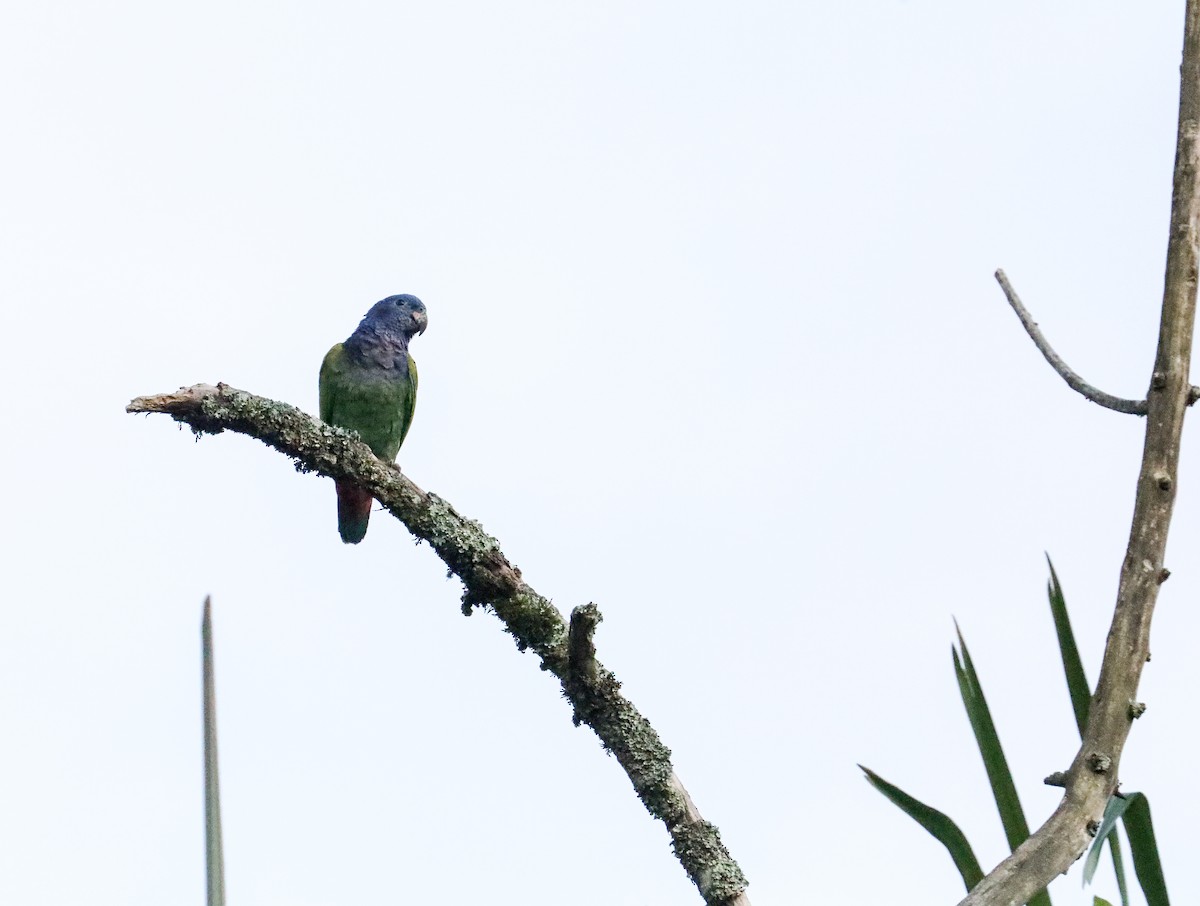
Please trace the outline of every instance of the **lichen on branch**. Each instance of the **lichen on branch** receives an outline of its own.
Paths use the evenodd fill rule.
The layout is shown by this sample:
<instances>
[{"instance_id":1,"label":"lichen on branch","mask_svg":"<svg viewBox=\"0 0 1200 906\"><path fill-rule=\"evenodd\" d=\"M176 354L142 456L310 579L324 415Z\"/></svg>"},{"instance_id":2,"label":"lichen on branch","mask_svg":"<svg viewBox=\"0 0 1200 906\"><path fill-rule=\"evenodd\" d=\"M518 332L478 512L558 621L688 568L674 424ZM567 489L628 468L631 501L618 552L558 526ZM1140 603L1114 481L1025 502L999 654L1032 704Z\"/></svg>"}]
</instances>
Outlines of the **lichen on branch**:
<instances>
[{"instance_id":1,"label":"lichen on branch","mask_svg":"<svg viewBox=\"0 0 1200 906\"><path fill-rule=\"evenodd\" d=\"M645 808L666 825L677 857L709 906L749 906L744 875L723 844L716 827L703 819L671 766L670 753L646 718L621 694L618 679L595 659L591 635L601 618L593 604L580 611L587 628L587 645L576 648L573 670L567 621L551 601L532 589L478 522L463 517L447 501L418 487L394 465L379 460L354 432L328 425L292 406L220 384L199 384L171 393L138 397L125 408L128 413L161 413L187 425L198 435L235 431L255 438L293 459L297 470L355 482L368 491L418 539L428 543L463 585L463 612L485 607L495 613L520 650L536 653L543 669L557 677L577 723L586 723L625 770Z\"/></svg>"}]
</instances>

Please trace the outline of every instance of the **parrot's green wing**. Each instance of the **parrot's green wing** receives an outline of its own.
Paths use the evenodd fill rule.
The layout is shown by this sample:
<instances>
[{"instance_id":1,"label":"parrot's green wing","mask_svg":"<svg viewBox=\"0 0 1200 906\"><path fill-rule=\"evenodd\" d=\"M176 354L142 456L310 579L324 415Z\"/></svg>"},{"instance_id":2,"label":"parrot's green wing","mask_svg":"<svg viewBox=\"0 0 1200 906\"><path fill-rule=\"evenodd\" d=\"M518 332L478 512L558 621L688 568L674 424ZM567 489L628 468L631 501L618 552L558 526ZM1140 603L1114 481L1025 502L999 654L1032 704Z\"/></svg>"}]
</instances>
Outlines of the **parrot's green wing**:
<instances>
[{"instance_id":1,"label":"parrot's green wing","mask_svg":"<svg viewBox=\"0 0 1200 906\"><path fill-rule=\"evenodd\" d=\"M411 354L408 354L408 366L409 382L411 386L411 392L408 397L404 418L404 423L399 443L402 444L411 426L414 414L418 385L418 373L416 364Z\"/></svg>"},{"instance_id":2,"label":"parrot's green wing","mask_svg":"<svg viewBox=\"0 0 1200 906\"><path fill-rule=\"evenodd\" d=\"M338 343L331 348L323 360L319 375L319 415L321 420L328 424L333 424L332 417L334 406L334 372L339 370L344 352L342 343Z\"/></svg>"}]
</instances>

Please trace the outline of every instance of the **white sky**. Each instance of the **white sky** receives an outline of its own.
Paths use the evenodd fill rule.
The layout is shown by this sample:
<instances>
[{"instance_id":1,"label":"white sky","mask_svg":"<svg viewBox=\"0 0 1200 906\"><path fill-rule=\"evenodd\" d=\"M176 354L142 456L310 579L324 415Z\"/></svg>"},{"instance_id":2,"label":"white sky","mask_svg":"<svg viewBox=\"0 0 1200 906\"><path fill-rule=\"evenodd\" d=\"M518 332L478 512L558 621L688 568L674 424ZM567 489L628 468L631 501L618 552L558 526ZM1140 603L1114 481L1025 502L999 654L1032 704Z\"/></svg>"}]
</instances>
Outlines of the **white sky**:
<instances>
[{"instance_id":1,"label":"white sky","mask_svg":"<svg viewBox=\"0 0 1200 906\"><path fill-rule=\"evenodd\" d=\"M754 903L955 903L963 888L944 850L861 779L859 761L956 818L989 867L1004 854L1003 837L951 672L952 614L967 633L1032 825L1058 802L1040 778L1067 765L1078 745L1043 591L1049 550L1063 578L1090 679L1095 680L1128 529L1143 423L1084 403L1040 360L991 277L1001 265L1067 361L1104 390L1137 397L1147 385L1162 290L1183 3L562 3L126 3L9 4L0 16L1 329L9 430L2 451L6 604L0 611L0 902L27 905L200 903L203 893L198 623L203 595L214 594L228 891L233 905L449 903L697 904L697 895L622 773L491 615L460 616L458 582L396 522L377 512L362 546L339 544L330 481L297 475L279 455L233 434L194 442L167 420L123 415L129 397L219 380L315 411L318 362L379 297L411 291L427 302L431 328L413 344L423 377L415 424L399 460L412 479L486 525L532 584L564 609L591 600L601 606L600 655L674 751L677 770L748 875ZM1121 778L1150 796L1172 893L1188 902L1192 775L1200 579L1183 554L1200 546L1196 458L1188 446L1144 698ZM1089 903L1075 870L1052 887L1057 905ZM1116 898L1107 866L1094 892Z\"/></svg>"}]
</instances>

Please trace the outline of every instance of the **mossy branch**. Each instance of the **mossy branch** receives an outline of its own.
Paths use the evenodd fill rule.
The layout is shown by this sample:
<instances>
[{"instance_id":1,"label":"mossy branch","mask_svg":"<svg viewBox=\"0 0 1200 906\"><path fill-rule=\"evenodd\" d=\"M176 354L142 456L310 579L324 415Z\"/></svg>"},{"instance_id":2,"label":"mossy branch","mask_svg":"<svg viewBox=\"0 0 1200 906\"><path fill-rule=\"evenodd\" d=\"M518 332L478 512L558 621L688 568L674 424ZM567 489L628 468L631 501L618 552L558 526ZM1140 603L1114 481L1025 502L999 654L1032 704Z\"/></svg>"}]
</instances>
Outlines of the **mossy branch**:
<instances>
[{"instance_id":1,"label":"mossy branch","mask_svg":"<svg viewBox=\"0 0 1200 906\"><path fill-rule=\"evenodd\" d=\"M744 875L721 841L717 828L703 819L673 770L669 751L651 725L621 693L617 678L596 661L592 635L601 618L593 604L576 610L574 639L561 612L547 599L532 589L479 523L461 516L443 499L418 487L393 465L379 460L353 432L327 425L292 406L221 385L200 384L171 393L135 398L125 409L131 413L163 413L187 425L198 435L232 430L256 438L293 459L298 471L354 481L367 490L420 540L427 542L464 585L463 608L468 615L476 606L493 610L521 651L532 650L540 659L541 667L556 676L573 708L575 722L591 726L606 750L617 758L647 810L666 825L677 857L709 906L749 906Z\"/></svg>"}]
</instances>

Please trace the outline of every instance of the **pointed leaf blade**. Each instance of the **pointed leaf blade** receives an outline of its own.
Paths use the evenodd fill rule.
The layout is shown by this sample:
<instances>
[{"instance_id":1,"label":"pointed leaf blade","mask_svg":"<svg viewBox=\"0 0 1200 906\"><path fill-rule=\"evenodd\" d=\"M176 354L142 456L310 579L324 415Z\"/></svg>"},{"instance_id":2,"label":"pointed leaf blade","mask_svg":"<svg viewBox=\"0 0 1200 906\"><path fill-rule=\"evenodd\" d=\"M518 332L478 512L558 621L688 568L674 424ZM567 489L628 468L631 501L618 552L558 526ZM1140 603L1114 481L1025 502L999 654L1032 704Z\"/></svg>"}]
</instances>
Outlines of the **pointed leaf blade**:
<instances>
[{"instance_id":1,"label":"pointed leaf blade","mask_svg":"<svg viewBox=\"0 0 1200 906\"><path fill-rule=\"evenodd\" d=\"M1061 585L1051 560L1047 554L1050 571L1050 580L1048 584L1048 595L1069 693L1078 729L1082 737L1088 718L1091 692L1074 637Z\"/></svg>"},{"instance_id":2,"label":"pointed leaf blade","mask_svg":"<svg viewBox=\"0 0 1200 906\"><path fill-rule=\"evenodd\" d=\"M1015 850L1029 835L1029 830L1011 773L966 643L961 632L956 626L959 642L959 650L954 652L955 669L963 702L982 757L1010 849Z\"/></svg>"},{"instance_id":3,"label":"pointed leaf blade","mask_svg":"<svg viewBox=\"0 0 1200 906\"><path fill-rule=\"evenodd\" d=\"M1050 572L1047 591L1069 695L1080 736L1083 737L1090 709L1090 687L1075 640L1061 584L1051 559L1047 553L1046 557ZM1119 835L1114 828L1102 839L1107 840L1120 896L1121 906L1130 906L1129 896Z\"/></svg>"},{"instance_id":4,"label":"pointed leaf blade","mask_svg":"<svg viewBox=\"0 0 1200 906\"><path fill-rule=\"evenodd\" d=\"M948 851L963 880L968 892L985 876L967 839L955 822L942 812L921 802L887 781L866 767L859 765L869 782L886 797L933 835Z\"/></svg>"},{"instance_id":5,"label":"pointed leaf blade","mask_svg":"<svg viewBox=\"0 0 1200 906\"><path fill-rule=\"evenodd\" d=\"M205 825L207 891L207 906L225 906L225 899L217 750L213 653L211 614L211 598L206 596L202 621L203 725Z\"/></svg>"},{"instance_id":6,"label":"pointed leaf blade","mask_svg":"<svg viewBox=\"0 0 1200 906\"><path fill-rule=\"evenodd\" d=\"M959 649L952 652L960 692L985 768L1010 849L1014 850L1029 837L1029 829L1008 764L976 671L963 635L956 622ZM1028 901L1029 906L1051 906L1050 894L1044 889Z\"/></svg>"}]
</instances>

